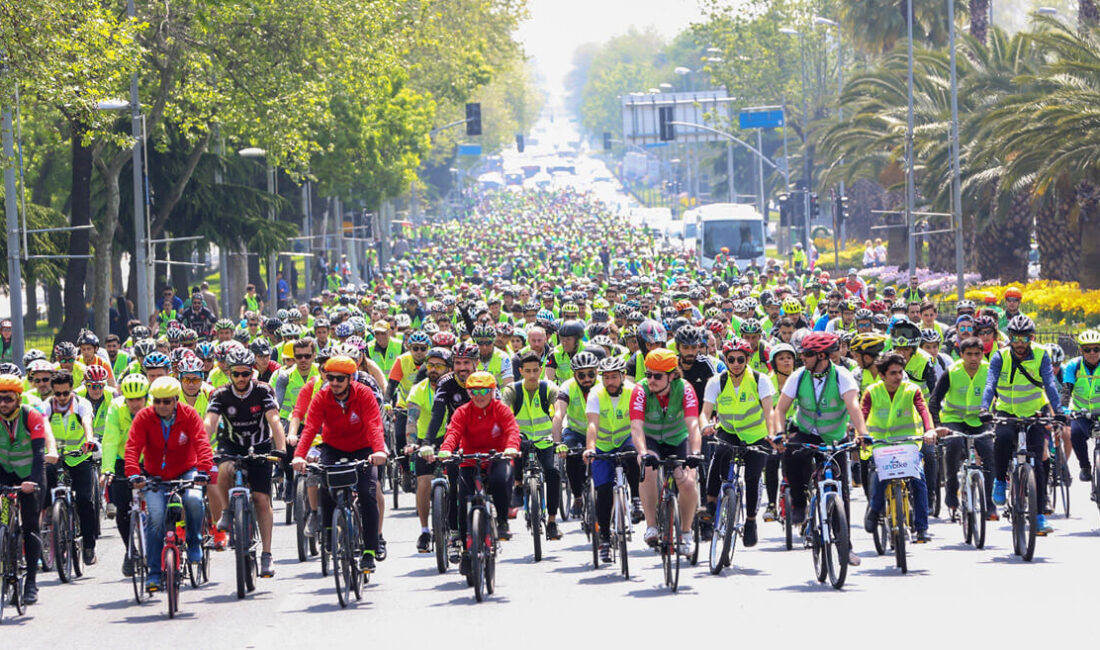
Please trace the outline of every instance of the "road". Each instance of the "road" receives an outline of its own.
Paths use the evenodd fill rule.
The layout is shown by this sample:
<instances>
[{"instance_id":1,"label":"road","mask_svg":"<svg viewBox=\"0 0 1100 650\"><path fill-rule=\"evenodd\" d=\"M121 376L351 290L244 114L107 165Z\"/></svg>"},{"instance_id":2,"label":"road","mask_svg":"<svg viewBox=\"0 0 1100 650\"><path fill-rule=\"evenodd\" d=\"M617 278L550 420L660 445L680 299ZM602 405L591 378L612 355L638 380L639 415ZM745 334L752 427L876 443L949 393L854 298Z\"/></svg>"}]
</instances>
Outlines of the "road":
<instances>
[{"instance_id":1,"label":"road","mask_svg":"<svg viewBox=\"0 0 1100 650\"><path fill-rule=\"evenodd\" d=\"M19 618L7 607L0 633L5 648L29 648L63 644L73 647L143 647L188 641L205 648L286 648L289 636L308 649L329 641L406 641L418 644L446 639L462 648L484 643L490 634L527 647L560 647L561 640L607 638L614 634L636 646L641 639L690 643L701 623L767 643L782 634L805 646L808 634L825 633L838 625L877 645L927 648L928 633L952 643L1005 641L1015 646L1058 638L1056 626L1068 624L1071 636L1082 636L1096 606L1087 584L1097 576L1098 514L1084 483L1072 486L1073 517L1052 517L1056 533L1038 540L1035 561L1027 564L1012 556L1007 523L991 523L985 550L963 546L959 525L933 519L931 544L909 547L910 574L901 576L890 558L876 556L870 536L858 529L853 542L863 561L840 593L815 582L808 550L783 551L780 525L762 524L759 546L736 551L733 569L713 578L703 564L682 569L679 594L663 588L658 556L641 547L639 528L631 558L632 579L624 581L613 566L592 571L590 547L575 521L564 524L564 539L551 543L543 562L533 563L530 537L514 523L514 539L504 544L496 594L480 605L455 569L442 576L437 573L433 555L414 552L418 525L409 507L387 514L385 525L390 557L380 564L360 602L345 610L339 608L330 578L321 578L318 560L298 563L291 528L277 524L274 549L278 573L241 602L235 597L232 554L217 553L212 563L212 582L196 590L182 589L180 618L169 621L163 596L141 606L134 604L130 581L120 574L121 544L113 529L99 541L100 561L72 585L59 585L55 574L42 576L40 602ZM929 626L917 634L913 622ZM863 513L862 497L853 510Z\"/></svg>"}]
</instances>

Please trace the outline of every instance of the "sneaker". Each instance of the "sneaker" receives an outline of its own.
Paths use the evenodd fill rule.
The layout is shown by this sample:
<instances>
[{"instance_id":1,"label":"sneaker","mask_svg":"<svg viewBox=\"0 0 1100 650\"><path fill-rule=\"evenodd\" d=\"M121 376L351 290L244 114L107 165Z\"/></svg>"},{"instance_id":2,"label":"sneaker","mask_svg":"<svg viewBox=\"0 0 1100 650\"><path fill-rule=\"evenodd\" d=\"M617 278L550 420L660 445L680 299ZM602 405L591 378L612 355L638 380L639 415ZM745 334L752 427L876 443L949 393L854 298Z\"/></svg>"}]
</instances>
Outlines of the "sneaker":
<instances>
[{"instance_id":1,"label":"sneaker","mask_svg":"<svg viewBox=\"0 0 1100 650\"><path fill-rule=\"evenodd\" d=\"M430 553L431 538L431 534L428 532L423 532L418 536L416 548L418 553Z\"/></svg>"},{"instance_id":2,"label":"sneaker","mask_svg":"<svg viewBox=\"0 0 1100 650\"><path fill-rule=\"evenodd\" d=\"M113 503L106 503L106 513L107 519L114 519L117 513L117 506Z\"/></svg>"},{"instance_id":3,"label":"sneaker","mask_svg":"<svg viewBox=\"0 0 1100 650\"><path fill-rule=\"evenodd\" d=\"M94 548L83 548L83 561L85 565L90 566L96 564L97 560L96 554Z\"/></svg>"},{"instance_id":4,"label":"sneaker","mask_svg":"<svg viewBox=\"0 0 1100 650\"><path fill-rule=\"evenodd\" d=\"M562 536L558 527L556 521L548 521L546 525L546 536L548 540L560 540Z\"/></svg>"},{"instance_id":5,"label":"sneaker","mask_svg":"<svg viewBox=\"0 0 1100 650\"><path fill-rule=\"evenodd\" d=\"M508 540L512 539L512 535L509 529L508 520L498 521L497 531L497 535L500 540Z\"/></svg>"},{"instance_id":6,"label":"sneaker","mask_svg":"<svg viewBox=\"0 0 1100 650\"><path fill-rule=\"evenodd\" d=\"M516 485L513 490L512 498L511 507L516 508L522 507L524 502L524 496L522 488Z\"/></svg>"},{"instance_id":7,"label":"sneaker","mask_svg":"<svg viewBox=\"0 0 1100 650\"><path fill-rule=\"evenodd\" d=\"M636 497L632 499L632 509L631 518L633 524L637 524L644 520L644 513L640 498Z\"/></svg>"},{"instance_id":8,"label":"sneaker","mask_svg":"<svg viewBox=\"0 0 1100 650\"><path fill-rule=\"evenodd\" d=\"M773 522L777 520L777 508L775 503L769 503L763 514L763 521L768 522Z\"/></svg>"},{"instance_id":9,"label":"sneaker","mask_svg":"<svg viewBox=\"0 0 1100 650\"><path fill-rule=\"evenodd\" d=\"M223 551L227 548L228 542L228 537L227 532L215 529L215 532L213 536L215 550L219 551Z\"/></svg>"},{"instance_id":10,"label":"sneaker","mask_svg":"<svg viewBox=\"0 0 1100 650\"><path fill-rule=\"evenodd\" d=\"M683 556L688 556L692 555L694 544L690 533L683 533L681 536L679 541L676 546L676 552Z\"/></svg>"},{"instance_id":11,"label":"sneaker","mask_svg":"<svg viewBox=\"0 0 1100 650\"><path fill-rule=\"evenodd\" d=\"M570 514L572 517L579 518L583 513L583 499L579 497L574 498L573 502L570 508Z\"/></svg>"},{"instance_id":12,"label":"sneaker","mask_svg":"<svg viewBox=\"0 0 1100 650\"><path fill-rule=\"evenodd\" d=\"M160 574L153 575L151 573L146 580L145 588L147 592L152 593L159 592L162 588L162 582Z\"/></svg>"},{"instance_id":13,"label":"sneaker","mask_svg":"<svg viewBox=\"0 0 1100 650\"><path fill-rule=\"evenodd\" d=\"M866 532L873 534L878 524L879 513L868 507L865 513L864 528Z\"/></svg>"},{"instance_id":14,"label":"sneaker","mask_svg":"<svg viewBox=\"0 0 1100 650\"><path fill-rule=\"evenodd\" d=\"M217 529L224 532L229 531L232 525L232 511L226 508L220 517L217 523Z\"/></svg>"},{"instance_id":15,"label":"sneaker","mask_svg":"<svg viewBox=\"0 0 1100 650\"><path fill-rule=\"evenodd\" d=\"M988 513L987 520L990 521L995 522L1000 520L1000 516L996 509L997 508L989 508Z\"/></svg>"},{"instance_id":16,"label":"sneaker","mask_svg":"<svg viewBox=\"0 0 1100 650\"><path fill-rule=\"evenodd\" d=\"M850 549L848 562L850 566L859 566L861 563L861 558L857 555L855 551Z\"/></svg>"},{"instance_id":17,"label":"sneaker","mask_svg":"<svg viewBox=\"0 0 1100 650\"><path fill-rule=\"evenodd\" d=\"M651 547L656 547L658 540L658 528L651 526L646 529L644 536L644 540L647 545Z\"/></svg>"},{"instance_id":18,"label":"sneaker","mask_svg":"<svg viewBox=\"0 0 1100 650\"><path fill-rule=\"evenodd\" d=\"M916 538L913 543L920 544L925 544L929 542L931 538L930 532L929 534L927 530L918 530L916 534Z\"/></svg>"},{"instance_id":19,"label":"sneaker","mask_svg":"<svg viewBox=\"0 0 1100 650\"><path fill-rule=\"evenodd\" d=\"M1044 536L1054 531L1053 527L1049 525L1045 515L1038 515L1037 520L1037 529L1036 534L1040 536Z\"/></svg>"},{"instance_id":20,"label":"sneaker","mask_svg":"<svg viewBox=\"0 0 1100 650\"><path fill-rule=\"evenodd\" d=\"M363 551L360 563L360 569L363 574L370 574L374 572L376 567L375 562L375 555L370 551Z\"/></svg>"},{"instance_id":21,"label":"sneaker","mask_svg":"<svg viewBox=\"0 0 1100 650\"><path fill-rule=\"evenodd\" d=\"M261 553L261 560L260 577L265 578L269 578L274 577L275 573L272 567L272 553Z\"/></svg>"},{"instance_id":22,"label":"sneaker","mask_svg":"<svg viewBox=\"0 0 1100 650\"><path fill-rule=\"evenodd\" d=\"M797 526L803 524L806 518L806 509L804 505L803 507L793 507L791 517L792 525Z\"/></svg>"},{"instance_id":23,"label":"sneaker","mask_svg":"<svg viewBox=\"0 0 1100 650\"><path fill-rule=\"evenodd\" d=\"M1079 474L1079 480L1083 482L1092 482L1092 471L1091 467L1082 467Z\"/></svg>"},{"instance_id":24,"label":"sneaker","mask_svg":"<svg viewBox=\"0 0 1100 650\"><path fill-rule=\"evenodd\" d=\"M38 588L35 580L29 579L24 583L23 600L26 605L32 605L38 603Z\"/></svg>"},{"instance_id":25,"label":"sneaker","mask_svg":"<svg viewBox=\"0 0 1100 650\"><path fill-rule=\"evenodd\" d=\"M126 577L132 577L134 572L134 565L133 560L129 556L125 556L122 563L122 574Z\"/></svg>"},{"instance_id":26,"label":"sneaker","mask_svg":"<svg viewBox=\"0 0 1100 650\"><path fill-rule=\"evenodd\" d=\"M757 528L755 518L750 518L745 521L742 533L744 547L751 547L755 546L758 540L757 537Z\"/></svg>"},{"instance_id":27,"label":"sneaker","mask_svg":"<svg viewBox=\"0 0 1100 650\"><path fill-rule=\"evenodd\" d=\"M461 556L459 563L459 570L460 574L465 576L469 575L470 571L470 566L471 562L470 555L468 551L462 551Z\"/></svg>"},{"instance_id":28,"label":"sneaker","mask_svg":"<svg viewBox=\"0 0 1100 650\"><path fill-rule=\"evenodd\" d=\"M321 521L320 513L314 511L310 511L307 516L307 519L305 527L307 535L313 537L317 536L320 533Z\"/></svg>"},{"instance_id":29,"label":"sneaker","mask_svg":"<svg viewBox=\"0 0 1100 650\"><path fill-rule=\"evenodd\" d=\"M448 560L451 565L459 562L461 553L463 549L463 545L462 540L457 531L451 531L448 543Z\"/></svg>"},{"instance_id":30,"label":"sneaker","mask_svg":"<svg viewBox=\"0 0 1100 650\"><path fill-rule=\"evenodd\" d=\"M995 505L1002 506L1006 503L1006 482L998 479L994 479L992 498Z\"/></svg>"},{"instance_id":31,"label":"sneaker","mask_svg":"<svg viewBox=\"0 0 1100 650\"><path fill-rule=\"evenodd\" d=\"M386 541L380 533L378 536L378 550L376 554L376 559L380 562L385 560L387 556L387 550Z\"/></svg>"},{"instance_id":32,"label":"sneaker","mask_svg":"<svg viewBox=\"0 0 1100 650\"><path fill-rule=\"evenodd\" d=\"M612 561L611 554L611 546L609 541L601 541L599 548L599 557L601 562L605 563L609 563Z\"/></svg>"}]
</instances>

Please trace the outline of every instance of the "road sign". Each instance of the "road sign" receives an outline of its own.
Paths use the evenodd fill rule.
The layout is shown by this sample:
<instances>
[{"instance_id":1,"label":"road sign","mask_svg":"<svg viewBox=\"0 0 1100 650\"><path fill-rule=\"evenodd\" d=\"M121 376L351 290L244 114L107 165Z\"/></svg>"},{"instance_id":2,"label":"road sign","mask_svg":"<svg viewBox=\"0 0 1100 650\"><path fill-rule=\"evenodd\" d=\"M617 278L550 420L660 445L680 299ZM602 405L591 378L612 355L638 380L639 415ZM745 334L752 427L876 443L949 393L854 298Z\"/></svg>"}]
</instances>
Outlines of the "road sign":
<instances>
[{"instance_id":1,"label":"road sign","mask_svg":"<svg viewBox=\"0 0 1100 650\"><path fill-rule=\"evenodd\" d=\"M729 114L727 106L731 100L724 89L703 91L670 93L638 93L621 96L624 141L631 143L646 146L652 143L673 140L684 143L725 141L720 135L690 127L670 124L676 122L710 125L716 123L716 118L723 118Z\"/></svg>"},{"instance_id":2,"label":"road sign","mask_svg":"<svg viewBox=\"0 0 1100 650\"><path fill-rule=\"evenodd\" d=\"M481 144L459 144L457 153L461 156L480 156L482 153L482 149Z\"/></svg>"},{"instance_id":3,"label":"road sign","mask_svg":"<svg viewBox=\"0 0 1100 650\"><path fill-rule=\"evenodd\" d=\"M777 110L747 111L743 111L739 113L739 127L744 130L762 128L776 128L784 126L784 112L781 108Z\"/></svg>"}]
</instances>

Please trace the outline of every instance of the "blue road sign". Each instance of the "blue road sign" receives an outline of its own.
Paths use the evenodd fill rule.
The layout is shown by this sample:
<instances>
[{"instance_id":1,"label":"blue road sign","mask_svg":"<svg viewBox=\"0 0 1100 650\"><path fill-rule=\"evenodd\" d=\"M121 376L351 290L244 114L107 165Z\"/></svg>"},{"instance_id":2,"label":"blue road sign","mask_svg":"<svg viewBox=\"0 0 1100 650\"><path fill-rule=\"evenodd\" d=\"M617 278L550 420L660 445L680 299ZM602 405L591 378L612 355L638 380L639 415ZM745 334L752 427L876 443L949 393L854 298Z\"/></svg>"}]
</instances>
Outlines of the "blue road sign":
<instances>
[{"instance_id":1,"label":"blue road sign","mask_svg":"<svg viewBox=\"0 0 1100 650\"><path fill-rule=\"evenodd\" d=\"M479 144L458 144L458 155L463 156L480 156L482 153L482 146Z\"/></svg>"},{"instance_id":2,"label":"blue road sign","mask_svg":"<svg viewBox=\"0 0 1100 650\"><path fill-rule=\"evenodd\" d=\"M783 127L784 123L784 113L782 109L774 110L742 112L739 113L739 128L744 129L769 128Z\"/></svg>"}]
</instances>

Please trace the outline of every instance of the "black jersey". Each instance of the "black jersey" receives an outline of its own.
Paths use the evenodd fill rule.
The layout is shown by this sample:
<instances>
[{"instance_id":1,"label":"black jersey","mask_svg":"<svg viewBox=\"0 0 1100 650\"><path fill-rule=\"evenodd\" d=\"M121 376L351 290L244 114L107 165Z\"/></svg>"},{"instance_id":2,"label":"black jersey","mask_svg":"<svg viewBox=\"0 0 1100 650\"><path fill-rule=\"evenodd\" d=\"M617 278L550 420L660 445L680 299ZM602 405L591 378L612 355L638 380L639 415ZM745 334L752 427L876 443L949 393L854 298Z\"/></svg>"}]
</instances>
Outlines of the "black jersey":
<instances>
[{"instance_id":1,"label":"black jersey","mask_svg":"<svg viewBox=\"0 0 1100 650\"><path fill-rule=\"evenodd\" d=\"M274 391L269 385L253 381L247 391L242 396L236 393L232 384L226 384L214 390L210 397L207 412L217 413L226 424L220 431L219 438L241 447L248 447L261 445L270 441L273 434L267 424L265 415L270 409L278 412L279 408L275 400Z\"/></svg>"}]
</instances>

